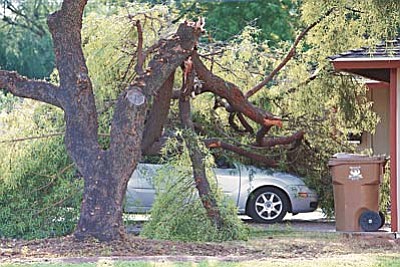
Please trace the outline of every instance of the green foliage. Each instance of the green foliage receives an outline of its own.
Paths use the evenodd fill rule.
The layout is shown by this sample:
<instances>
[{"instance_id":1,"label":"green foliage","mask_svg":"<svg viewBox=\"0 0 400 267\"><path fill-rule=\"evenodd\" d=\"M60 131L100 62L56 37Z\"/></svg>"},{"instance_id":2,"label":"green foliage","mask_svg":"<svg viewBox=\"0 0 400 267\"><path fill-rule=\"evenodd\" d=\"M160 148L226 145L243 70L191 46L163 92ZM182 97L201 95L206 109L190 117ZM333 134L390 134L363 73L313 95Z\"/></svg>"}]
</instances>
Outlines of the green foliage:
<instances>
[{"instance_id":1,"label":"green foliage","mask_svg":"<svg viewBox=\"0 0 400 267\"><path fill-rule=\"evenodd\" d=\"M320 196L321 206L328 215L333 211L333 199L329 171L326 163L332 155L338 152L353 152L357 148L347 143L346 137L350 133L373 133L379 118L371 111L372 103L368 100L366 89L360 81L349 75L332 75L332 65L328 62L327 57L347 50L378 43L382 38L389 39L396 35L400 20L395 11L394 7L397 3L385 0L385 8L379 7L384 1L354 1L350 2L339 0L326 2L307 0L301 6L303 22L308 25L315 21L331 7L335 7L335 11L328 17L322 20L306 37L302 47L297 51L304 51L295 58L281 74L288 81L271 89L279 94L280 100L275 110L280 114L289 118L289 129L306 129L304 145L290 157L297 159L287 167L308 178L308 182L316 188ZM313 81L307 81L308 77L319 70L318 74ZM295 88L289 94L287 88Z\"/></svg>"},{"instance_id":2,"label":"green foliage","mask_svg":"<svg viewBox=\"0 0 400 267\"><path fill-rule=\"evenodd\" d=\"M40 238L69 234L74 228L78 217L83 185L82 180L78 178L74 167L65 150L62 136L57 137L6 143L0 147L0 237L27 238ZM20 104L9 114L0 116L3 132L1 140L9 140L34 135L43 135L56 129L62 124L61 113L46 105L35 103L27 100Z\"/></svg>"},{"instance_id":3,"label":"green foliage","mask_svg":"<svg viewBox=\"0 0 400 267\"><path fill-rule=\"evenodd\" d=\"M97 10L88 12L85 18L82 32L83 48L94 87L96 96L96 100L100 103L110 99L115 99L119 94L129 83L135 76L134 68L136 61L137 30L134 24L136 20L140 20L143 29L144 37L143 49L145 50L170 33L177 27L170 25L170 18L169 9L164 6L151 6L144 4L127 4L122 8L115 8L114 13L110 15Z\"/></svg>"},{"instance_id":4,"label":"green foliage","mask_svg":"<svg viewBox=\"0 0 400 267\"><path fill-rule=\"evenodd\" d=\"M379 209L382 213L383 212L386 217L389 217L388 211L390 207L391 202L390 199L390 159L386 164L385 168L385 172L382 178L380 189Z\"/></svg>"},{"instance_id":5,"label":"green foliage","mask_svg":"<svg viewBox=\"0 0 400 267\"><path fill-rule=\"evenodd\" d=\"M266 40L273 46L277 45L280 41L293 40L293 27L296 23L297 13L297 1L287 0L254 0L252 1L208 1L197 5L199 10L203 11L202 15L206 18L207 28L212 37L218 40L227 40L238 34L243 30L246 25L260 28L262 32L258 35L257 40L265 41Z\"/></svg>"},{"instance_id":6,"label":"green foliage","mask_svg":"<svg viewBox=\"0 0 400 267\"><path fill-rule=\"evenodd\" d=\"M137 31L134 22L140 19L144 34L144 41L143 45L145 50L156 43L158 39L169 34L176 27L169 23L170 18L169 9L165 6L151 6L144 4L132 4L126 3L124 7L115 7L111 15L106 12L98 12L102 9L100 4L95 10L87 12L84 22L82 33L83 47L89 72L93 85L96 101L96 105L99 111L99 124L100 132L106 134L110 133L110 128L113 111L113 106L119 95L135 77L135 73L134 68L136 64L136 59ZM101 141L107 148L108 141L108 137ZM132 17L130 20L127 15Z\"/></svg>"},{"instance_id":7,"label":"green foliage","mask_svg":"<svg viewBox=\"0 0 400 267\"><path fill-rule=\"evenodd\" d=\"M22 30L18 28L12 28L7 32L0 32L0 68L2 69L18 71L21 74L33 78L38 78L42 79L49 76L54 67L54 58L50 36L45 36L40 38L36 35L26 30ZM8 38L11 34L14 38Z\"/></svg>"},{"instance_id":8,"label":"green foliage","mask_svg":"<svg viewBox=\"0 0 400 267\"><path fill-rule=\"evenodd\" d=\"M382 38L391 38L398 32L400 19L395 14L396 1L385 2L387 8L382 8L383 1L354 1L351 6L348 1L318 1L309 0L301 2L302 21L306 26L317 20L330 8L335 6L335 11L314 28L299 45L296 55L278 75L261 91L251 98L253 103L283 118L285 126L281 129L273 129L269 136L287 136L299 130L305 131L305 138L299 146L284 146L257 151L266 156L280 161L279 168L306 177L306 182L318 191L322 208L329 216L333 211L333 197L330 174L327 163L330 157L337 152L353 152L357 148L347 142L347 134L373 133L379 118L371 111L372 104L368 99L366 89L361 82L348 75L332 75L333 71L327 57L350 49L377 43ZM222 55L215 56L214 60L222 64L213 64L213 72L223 78L236 84L245 91L257 84L280 63L291 43L280 43L279 49L258 41L256 28L246 28L241 35L227 44ZM251 144L254 140L254 136L247 137L230 130L225 110L221 109L213 110L214 99L208 95L198 97L200 101L196 101L194 111L194 119L198 122L207 124L204 128L209 136L217 136L228 141L236 140L243 144ZM257 131L259 126L249 122ZM226 154L223 150L216 153ZM238 160L238 156L232 155Z\"/></svg>"},{"instance_id":9,"label":"green foliage","mask_svg":"<svg viewBox=\"0 0 400 267\"><path fill-rule=\"evenodd\" d=\"M160 0L138 0L134 1L112 0L97 0L112 9L116 6L127 6L129 2L149 3L152 6L157 6L164 5L170 8L169 12L173 15L172 21L176 22L184 19L195 20L203 16L206 20L206 29L212 38L221 41L226 41L231 39L242 31L246 26L256 27L261 29L261 33L256 36L258 41L267 41L274 46L283 40L285 41L293 39L294 27L298 21L298 6L299 4L297 0L271 0L233 1L196 1L192 0L182 1Z\"/></svg>"},{"instance_id":10,"label":"green foliage","mask_svg":"<svg viewBox=\"0 0 400 267\"><path fill-rule=\"evenodd\" d=\"M8 1L2 0L1 3L7 2L1 10L2 21L0 21L0 69L14 70L23 75L33 78L38 78L42 79L49 76L54 67L54 58L53 47L50 34L47 29L46 20L47 15L58 6L58 3L51 1L17 1ZM13 5L11 9L6 8L9 4ZM17 10L12 13L11 10Z\"/></svg>"},{"instance_id":11,"label":"green foliage","mask_svg":"<svg viewBox=\"0 0 400 267\"><path fill-rule=\"evenodd\" d=\"M221 229L217 229L208 217L199 197L195 187L189 154L185 144L186 141L181 142L174 138L169 140L163 152L166 159L165 166L160 169L155 179L155 183L157 191L156 199L151 211L151 220L145 224L142 234L147 237L155 239L162 239L188 241L221 241L243 239L248 239L248 230L238 218L236 207L232 200L223 195L221 191L216 189L215 177L212 171L212 158L209 153L205 160L207 168L207 176L209 181L212 185L213 191L217 199L221 214L224 223ZM198 143L203 146L204 152L208 152L200 142Z\"/></svg>"},{"instance_id":12,"label":"green foliage","mask_svg":"<svg viewBox=\"0 0 400 267\"><path fill-rule=\"evenodd\" d=\"M18 100L18 98L12 96L10 93L4 94L0 92L0 114L3 110L4 111L8 113L13 109L14 105Z\"/></svg>"},{"instance_id":13,"label":"green foliage","mask_svg":"<svg viewBox=\"0 0 400 267\"><path fill-rule=\"evenodd\" d=\"M326 57L330 56L343 52L347 50L376 44L383 39L387 40L395 37L399 34L400 24L398 13L400 6L400 1L362 0L353 1L349 5L349 1L343 0L327 1L323 2L316 0L305 0L301 7L302 15L302 19L306 24L310 24L323 14L329 9L335 7L334 13L323 20L307 38L307 43L316 49L321 49L318 53L310 52L315 54L314 59L319 63L326 62Z\"/></svg>"}]
</instances>

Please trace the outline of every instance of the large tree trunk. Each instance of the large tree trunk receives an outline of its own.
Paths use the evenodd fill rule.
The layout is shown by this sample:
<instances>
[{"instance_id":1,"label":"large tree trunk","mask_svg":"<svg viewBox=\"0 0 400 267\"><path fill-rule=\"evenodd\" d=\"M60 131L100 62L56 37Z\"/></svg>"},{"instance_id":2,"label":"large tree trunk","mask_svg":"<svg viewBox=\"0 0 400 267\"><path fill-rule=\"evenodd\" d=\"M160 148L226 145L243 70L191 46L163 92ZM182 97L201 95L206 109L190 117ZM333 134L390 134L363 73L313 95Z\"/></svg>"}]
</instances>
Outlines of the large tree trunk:
<instances>
[{"instance_id":1,"label":"large tree trunk","mask_svg":"<svg viewBox=\"0 0 400 267\"><path fill-rule=\"evenodd\" d=\"M56 61L56 65L59 72L60 86L55 86L48 83L31 80L21 76L14 72L0 71L0 87L16 95L34 99L51 104L63 109L66 123L65 143L68 152L84 179L84 191L80 217L75 233L76 238L94 237L100 240L113 240L123 237L124 231L122 218L123 208L123 199L125 195L128 181L135 168L141 156L142 138L145 127L145 118L151 99L161 90L169 90L158 96L156 103L163 103L165 107L169 102L172 87L174 72L192 52L203 29L196 24L184 23L180 25L176 34L171 38L160 41L157 54L147 65L146 72L141 71L138 76L119 97L115 109L111 125L110 148L106 150L102 150L98 142L98 120L92 86L81 45L82 14L88 0L64 0L61 9L49 16L48 21L49 28L53 38ZM156 140L161 131L160 123L154 123L149 127L158 131L150 138Z\"/></svg>"},{"instance_id":2,"label":"large tree trunk","mask_svg":"<svg viewBox=\"0 0 400 267\"><path fill-rule=\"evenodd\" d=\"M123 187L118 184L119 180L107 174L97 173L91 177L96 182L93 182L87 179L85 181L83 199L81 207L81 211L79 221L75 231L75 235L79 240L89 236L95 237L100 240L113 240L121 238L124 234L124 227L122 218L123 212L123 197L125 192Z\"/></svg>"}]
</instances>

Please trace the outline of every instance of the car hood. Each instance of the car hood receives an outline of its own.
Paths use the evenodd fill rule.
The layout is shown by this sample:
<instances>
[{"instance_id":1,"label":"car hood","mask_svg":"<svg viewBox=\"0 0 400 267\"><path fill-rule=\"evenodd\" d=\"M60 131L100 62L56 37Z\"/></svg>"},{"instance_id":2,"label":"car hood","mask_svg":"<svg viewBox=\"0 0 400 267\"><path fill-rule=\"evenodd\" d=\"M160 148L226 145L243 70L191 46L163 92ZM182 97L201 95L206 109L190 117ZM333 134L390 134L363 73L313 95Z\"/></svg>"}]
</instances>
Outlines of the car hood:
<instances>
[{"instance_id":1,"label":"car hood","mask_svg":"<svg viewBox=\"0 0 400 267\"><path fill-rule=\"evenodd\" d=\"M250 180L255 179L269 179L273 180L277 179L282 182L288 185L305 185L304 181L299 177L288 173L280 172L275 170L269 169L260 169L255 167L249 166L242 166L244 165L240 166L242 174L243 175L249 176Z\"/></svg>"}]
</instances>

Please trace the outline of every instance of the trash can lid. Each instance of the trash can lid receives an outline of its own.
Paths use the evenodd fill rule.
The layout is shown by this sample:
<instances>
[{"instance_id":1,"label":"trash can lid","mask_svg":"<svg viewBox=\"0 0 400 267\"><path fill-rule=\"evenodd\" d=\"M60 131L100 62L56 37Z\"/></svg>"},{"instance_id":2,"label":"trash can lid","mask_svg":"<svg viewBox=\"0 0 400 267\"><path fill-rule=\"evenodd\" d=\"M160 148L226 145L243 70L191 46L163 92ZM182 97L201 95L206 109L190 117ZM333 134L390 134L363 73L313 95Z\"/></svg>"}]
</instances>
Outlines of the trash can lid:
<instances>
[{"instance_id":1,"label":"trash can lid","mask_svg":"<svg viewBox=\"0 0 400 267\"><path fill-rule=\"evenodd\" d=\"M362 154L346 153L337 153L332 156L334 158L342 159L353 158L365 157L369 157L368 155Z\"/></svg>"},{"instance_id":2,"label":"trash can lid","mask_svg":"<svg viewBox=\"0 0 400 267\"><path fill-rule=\"evenodd\" d=\"M358 164L363 163L367 164L374 163L381 164L386 162L388 158L384 155L375 156L371 156L360 154L342 153L338 153L334 155L333 155L331 159L329 160L328 165L331 166L335 166L345 164L354 164L354 163Z\"/></svg>"}]
</instances>

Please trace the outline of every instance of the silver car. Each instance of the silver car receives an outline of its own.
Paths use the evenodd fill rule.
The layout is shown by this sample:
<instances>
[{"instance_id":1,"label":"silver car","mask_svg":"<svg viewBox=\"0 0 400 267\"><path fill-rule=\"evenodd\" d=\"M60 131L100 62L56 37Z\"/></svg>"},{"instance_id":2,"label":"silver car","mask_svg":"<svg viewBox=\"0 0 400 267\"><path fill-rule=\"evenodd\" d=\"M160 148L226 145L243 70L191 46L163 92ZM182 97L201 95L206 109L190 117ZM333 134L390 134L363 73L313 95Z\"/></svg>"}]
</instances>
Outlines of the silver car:
<instances>
[{"instance_id":1,"label":"silver car","mask_svg":"<svg viewBox=\"0 0 400 267\"><path fill-rule=\"evenodd\" d=\"M218 182L218 186L222 189L223 193L229 196L237 204L239 214L245 214L251 217L257 222L270 223L281 222L287 212L295 214L299 213L312 212L317 208L318 202L317 194L312 190L306 186L301 178L285 173L268 170L264 170L250 166L238 165L234 164L228 168L213 168ZM132 176L128 184L126 199L125 211L135 213L145 213L150 211L155 197L155 189L152 180L158 170L163 165L149 164L139 164Z\"/></svg>"}]
</instances>

